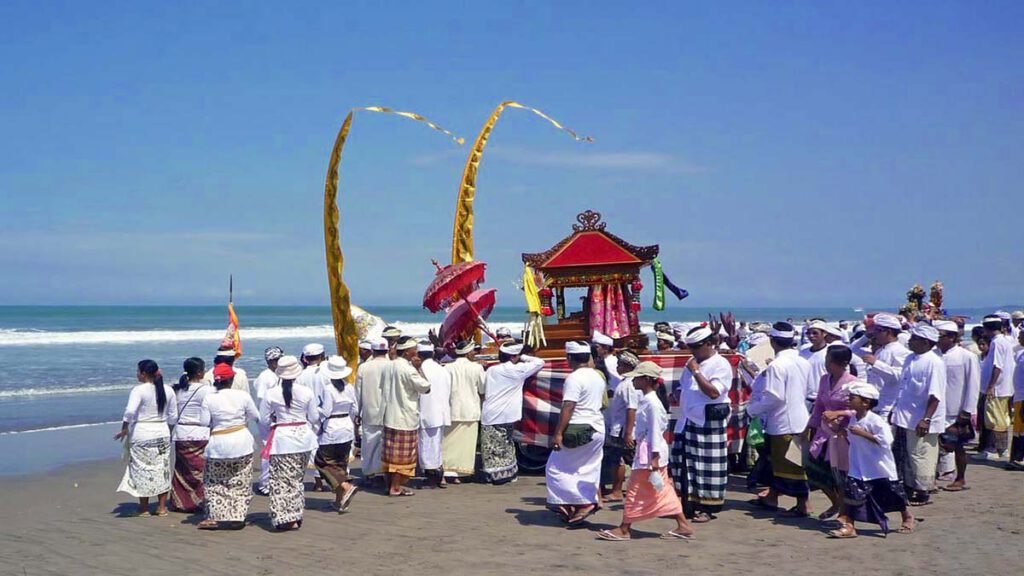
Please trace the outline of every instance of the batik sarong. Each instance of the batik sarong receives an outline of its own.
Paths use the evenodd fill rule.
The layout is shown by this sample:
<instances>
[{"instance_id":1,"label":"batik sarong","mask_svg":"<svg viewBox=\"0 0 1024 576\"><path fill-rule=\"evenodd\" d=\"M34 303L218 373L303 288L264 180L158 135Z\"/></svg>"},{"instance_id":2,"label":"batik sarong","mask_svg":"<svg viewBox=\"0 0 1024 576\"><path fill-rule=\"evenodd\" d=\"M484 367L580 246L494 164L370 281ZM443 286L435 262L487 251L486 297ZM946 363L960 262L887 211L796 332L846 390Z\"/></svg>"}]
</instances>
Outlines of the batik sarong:
<instances>
[{"instance_id":1,"label":"batik sarong","mask_svg":"<svg viewBox=\"0 0 1024 576\"><path fill-rule=\"evenodd\" d=\"M677 496L669 478L666 468L663 467L656 472L646 469L634 469L630 474L624 501L624 510L623 521L630 523L661 517L675 516L683 512L681 501ZM662 476L663 484L661 491L656 490L650 481L651 474L658 474Z\"/></svg>"},{"instance_id":2,"label":"batik sarong","mask_svg":"<svg viewBox=\"0 0 1024 576\"><path fill-rule=\"evenodd\" d=\"M551 452L546 467L547 504L552 505L577 505L598 504L600 472L604 439L603 433L595 432L591 441L587 444L574 448L563 447L559 450Z\"/></svg>"},{"instance_id":3,"label":"batik sarong","mask_svg":"<svg viewBox=\"0 0 1024 576\"><path fill-rule=\"evenodd\" d=\"M129 443L128 452L129 460L123 477L117 491L126 493L137 498L145 498L154 497L169 491L171 486L171 447L169 438L158 438Z\"/></svg>"},{"instance_id":4,"label":"batik sarong","mask_svg":"<svg viewBox=\"0 0 1024 576\"><path fill-rule=\"evenodd\" d=\"M728 479L728 443L726 429L727 418L713 419L706 415L704 425L698 425L688 420L685 425L684 432L688 501L693 503L696 508L710 512L718 511L724 503L726 487Z\"/></svg>"},{"instance_id":5,"label":"batik sarong","mask_svg":"<svg viewBox=\"0 0 1024 576\"><path fill-rule=\"evenodd\" d=\"M205 507L207 519L220 522L244 522L253 497L252 482L252 469L253 455L249 454L238 458L218 459L207 459L203 478L206 496Z\"/></svg>"},{"instance_id":6,"label":"batik sarong","mask_svg":"<svg viewBox=\"0 0 1024 576\"><path fill-rule=\"evenodd\" d=\"M903 512L906 508L907 500L902 483L898 480L892 481L886 478L870 480L864 480L847 477L844 493L844 498L846 505L846 512L854 521L871 523L879 525L885 533L889 531L886 513L891 512Z\"/></svg>"},{"instance_id":7,"label":"batik sarong","mask_svg":"<svg viewBox=\"0 0 1024 576\"><path fill-rule=\"evenodd\" d=\"M787 459L786 455L794 435L766 435L766 440L769 445L772 473L772 481L771 485L774 491L784 495L799 498L809 496L809 489L807 475L803 467Z\"/></svg>"},{"instance_id":8,"label":"batik sarong","mask_svg":"<svg viewBox=\"0 0 1024 576\"><path fill-rule=\"evenodd\" d=\"M171 488L171 498L173 509L184 512L195 512L201 509L204 498L204 478L205 458L204 453L208 440L195 440L193 441L174 441L175 455Z\"/></svg>"},{"instance_id":9,"label":"batik sarong","mask_svg":"<svg viewBox=\"0 0 1024 576\"><path fill-rule=\"evenodd\" d=\"M846 485L842 484L836 484L836 477L833 473L833 469L826 455L826 451L824 449L818 456L808 455L805 461L805 470L810 486L815 489L824 490L842 489Z\"/></svg>"},{"instance_id":10,"label":"batik sarong","mask_svg":"<svg viewBox=\"0 0 1024 576\"><path fill-rule=\"evenodd\" d=\"M418 435L417 430L398 430L390 428L385 428L384 435L384 448L382 458L383 472L399 474L410 477L415 475L417 460L417 453Z\"/></svg>"},{"instance_id":11,"label":"batik sarong","mask_svg":"<svg viewBox=\"0 0 1024 576\"><path fill-rule=\"evenodd\" d=\"M479 422L453 422L451 426L447 427L442 444L444 473L446 477L463 476L472 476L475 472L475 464L477 443L479 427Z\"/></svg>"},{"instance_id":12,"label":"batik sarong","mask_svg":"<svg viewBox=\"0 0 1024 576\"><path fill-rule=\"evenodd\" d=\"M326 445L320 445L315 454L314 463L322 478L326 480L331 489L335 490L344 483L349 481L348 464L352 441L343 443Z\"/></svg>"},{"instance_id":13,"label":"batik sarong","mask_svg":"<svg viewBox=\"0 0 1024 576\"><path fill-rule=\"evenodd\" d=\"M289 454L275 454L270 456L270 475L269 479L270 495L270 501L269 505L272 523L276 526L284 525L301 520L304 507L304 490L303 481L310 452L301 452Z\"/></svg>"},{"instance_id":14,"label":"batik sarong","mask_svg":"<svg viewBox=\"0 0 1024 576\"><path fill-rule=\"evenodd\" d=\"M515 423L487 425L481 426L481 450L484 480L493 484L503 484L516 478L518 471L517 459L513 434Z\"/></svg>"}]
</instances>

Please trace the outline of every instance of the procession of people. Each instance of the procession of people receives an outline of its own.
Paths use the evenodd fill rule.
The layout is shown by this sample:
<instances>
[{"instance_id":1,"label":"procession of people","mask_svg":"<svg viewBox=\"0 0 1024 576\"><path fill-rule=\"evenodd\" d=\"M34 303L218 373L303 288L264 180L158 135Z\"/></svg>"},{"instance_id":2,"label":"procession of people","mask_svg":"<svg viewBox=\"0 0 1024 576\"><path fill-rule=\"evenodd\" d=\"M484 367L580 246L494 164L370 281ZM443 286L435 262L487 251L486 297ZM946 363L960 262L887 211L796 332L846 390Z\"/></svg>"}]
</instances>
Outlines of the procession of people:
<instances>
[{"instance_id":1,"label":"procession of people","mask_svg":"<svg viewBox=\"0 0 1024 576\"><path fill-rule=\"evenodd\" d=\"M570 528L585 526L609 504L622 501L622 518L616 528L595 532L602 541L629 541L634 523L662 516L677 522L662 538L686 541L727 510L726 489L730 474L745 473L755 494L748 504L784 517L818 520L829 538L854 538L866 522L889 532L887 513L900 513L897 533L910 534L918 528L912 508L927 505L936 493L966 491L969 461L1004 462L1007 470L1024 470L1024 313L987 315L966 341L963 318L923 318L878 312L859 324L810 321L742 324L742 336L716 323L655 324L654 351L617 349L612 338L596 331L589 341L567 341L563 349L568 365L545 471L546 505ZM517 426L524 417L524 389L546 366L530 347L506 331L492 347L497 356L480 361L473 340L447 345L411 337L389 325L380 337L361 342L357 367L313 342L293 357L274 345L264 351L267 368L252 382L234 363L237 351L222 345L210 371L198 356L184 360L178 384L169 387L154 361L141 360L116 439L125 441L128 465L118 490L138 498L137 516L201 513L200 530L243 529L254 493L269 496L271 522L281 532L302 527L307 472L334 495L333 510L347 512L358 490L375 490L400 498L469 481L500 485L518 480ZM676 374L653 361L668 354L686 359ZM816 515L808 496L820 489L830 506ZM362 464L357 475L349 468L357 454ZM968 447L977 439L977 453L969 458ZM736 421L743 434L730 433Z\"/></svg>"}]
</instances>

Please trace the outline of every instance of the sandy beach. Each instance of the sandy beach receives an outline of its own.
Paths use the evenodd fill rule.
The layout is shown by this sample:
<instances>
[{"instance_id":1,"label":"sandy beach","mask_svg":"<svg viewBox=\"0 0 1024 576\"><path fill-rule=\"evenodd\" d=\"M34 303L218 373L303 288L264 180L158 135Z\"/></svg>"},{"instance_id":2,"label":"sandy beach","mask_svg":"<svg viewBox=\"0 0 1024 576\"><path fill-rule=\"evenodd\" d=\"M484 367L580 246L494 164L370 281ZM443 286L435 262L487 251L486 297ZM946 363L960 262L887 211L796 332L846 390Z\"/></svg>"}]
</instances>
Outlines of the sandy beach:
<instances>
[{"instance_id":1,"label":"sandy beach","mask_svg":"<svg viewBox=\"0 0 1024 576\"><path fill-rule=\"evenodd\" d=\"M172 513L169 517L132 518L125 515L136 506L129 497L113 492L124 469L121 461L109 460L71 465L50 474L0 478L0 574L201 574L205 575L341 573L374 574L415 571L424 574L523 574L527 572L613 574L664 574L703 569L737 575L766 567L789 574L820 574L824 566L846 574L861 567L883 574L998 574L1019 562L1024 528L1024 475L985 465L972 465L968 471L971 490L955 494L940 493L929 506L914 509L922 521L918 534L906 536L864 530L859 540L827 540L816 520L777 520L745 503L748 498L738 477L731 481L728 509L712 524L698 526L698 538L690 542L659 540L658 535L674 525L665 519L639 524L632 542L599 542L591 529L567 530L544 506L543 476L524 476L515 484L498 487L470 484L442 490L420 490L415 497L391 499L377 493L361 492L346 515L328 511L329 494L308 492L304 527L296 533L272 533L267 512L267 498L256 496L249 516L250 526L239 532L202 533L193 528L198 517ZM617 525L622 505L616 504L594 516L590 529ZM811 504L819 511L825 508L824 497L815 492Z\"/></svg>"}]
</instances>

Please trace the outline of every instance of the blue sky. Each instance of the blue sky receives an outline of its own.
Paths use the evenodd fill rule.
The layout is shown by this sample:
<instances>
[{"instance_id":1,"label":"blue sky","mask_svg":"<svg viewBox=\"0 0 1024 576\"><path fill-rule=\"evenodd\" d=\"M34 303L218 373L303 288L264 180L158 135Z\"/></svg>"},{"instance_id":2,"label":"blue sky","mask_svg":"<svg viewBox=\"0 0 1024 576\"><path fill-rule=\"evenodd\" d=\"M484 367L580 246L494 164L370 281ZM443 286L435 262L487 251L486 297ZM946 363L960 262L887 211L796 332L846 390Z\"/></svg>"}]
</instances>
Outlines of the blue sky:
<instances>
[{"instance_id":1,"label":"blue sky","mask_svg":"<svg viewBox=\"0 0 1024 576\"><path fill-rule=\"evenodd\" d=\"M0 258L0 304L139 303L205 304L221 302L227 273L235 273L237 299L248 304L326 304L322 228L323 179L334 136L349 107L376 104L418 112L471 141L496 103L510 98L539 108L596 141L578 144L525 111L507 110L492 136L478 179L476 249L504 306L520 303L510 284L521 272L518 253L543 250L569 233L576 213L588 208L602 211L611 231L636 244L659 243L666 272L692 293L690 305L896 305L912 283L943 279L951 306L992 305L1024 301L1024 232L1015 223L1024 208L1020 185L1024 177L1024 4L1016 2L956 3L645 3L598 2L319 4L5 2L0 8ZM358 304L416 304L432 275L431 258L447 259L458 182L468 148L400 117L365 114L356 117L342 167L340 204L347 279Z\"/></svg>"}]
</instances>

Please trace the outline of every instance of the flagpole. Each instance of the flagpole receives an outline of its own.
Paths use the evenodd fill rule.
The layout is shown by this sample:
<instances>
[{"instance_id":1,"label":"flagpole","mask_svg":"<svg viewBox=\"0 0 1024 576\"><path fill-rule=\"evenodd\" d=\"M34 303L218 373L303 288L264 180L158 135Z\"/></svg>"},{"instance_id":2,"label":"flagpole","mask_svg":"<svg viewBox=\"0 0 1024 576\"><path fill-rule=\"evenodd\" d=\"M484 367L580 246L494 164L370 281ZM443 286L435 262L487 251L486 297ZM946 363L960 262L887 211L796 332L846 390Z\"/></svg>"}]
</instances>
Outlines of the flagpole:
<instances>
[{"instance_id":1,"label":"flagpole","mask_svg":"<svg viewBox=\"0 0 1024 576\"><path fill-rule=\"evenodd\" d=\"M229 274L229 304L234 302L233 301L233 274Z\"/></svg>"}]
</instances>

